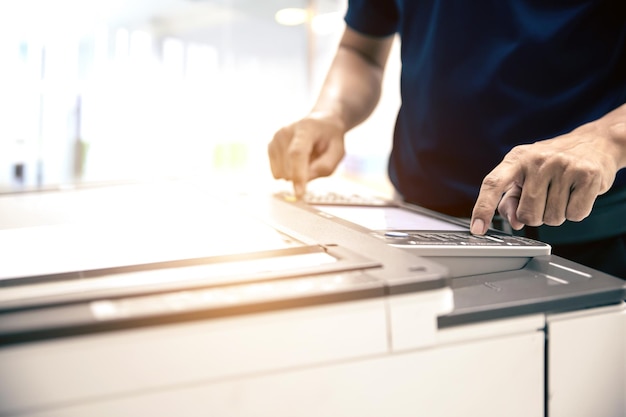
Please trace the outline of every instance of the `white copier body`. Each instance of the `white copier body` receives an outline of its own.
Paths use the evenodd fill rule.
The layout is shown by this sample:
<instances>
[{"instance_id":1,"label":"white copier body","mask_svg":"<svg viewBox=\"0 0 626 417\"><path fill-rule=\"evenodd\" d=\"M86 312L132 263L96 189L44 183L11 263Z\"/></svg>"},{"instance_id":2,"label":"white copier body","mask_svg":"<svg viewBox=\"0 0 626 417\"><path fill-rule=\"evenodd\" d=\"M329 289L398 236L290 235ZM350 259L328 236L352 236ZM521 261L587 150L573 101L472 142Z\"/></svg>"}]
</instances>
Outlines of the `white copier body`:
<instances>
[{"instance_id":1,"label":"white copier body","mask_svg":"<svg viewBox=\"0 0 626 417\"><path fill-rule=\"evenodd\" d=\"M0 196L0 246L10 257L0 275L0 416L48 417L149 416L464 416L577 417L626 415L626 313L622 281L548 255L528 256L529 273L502 270L458 277L458 255L451 267L440 257L412 252L318 210L273 198L239 204L237 198L221 201L199 186L178 183L138 184ZM569 279L566 270L575 268L590 276L585 280ZM487 263L483 257L469 257L461 262ZM526 300L507 295L519 287Z\"/></svg>"}]
</instances>

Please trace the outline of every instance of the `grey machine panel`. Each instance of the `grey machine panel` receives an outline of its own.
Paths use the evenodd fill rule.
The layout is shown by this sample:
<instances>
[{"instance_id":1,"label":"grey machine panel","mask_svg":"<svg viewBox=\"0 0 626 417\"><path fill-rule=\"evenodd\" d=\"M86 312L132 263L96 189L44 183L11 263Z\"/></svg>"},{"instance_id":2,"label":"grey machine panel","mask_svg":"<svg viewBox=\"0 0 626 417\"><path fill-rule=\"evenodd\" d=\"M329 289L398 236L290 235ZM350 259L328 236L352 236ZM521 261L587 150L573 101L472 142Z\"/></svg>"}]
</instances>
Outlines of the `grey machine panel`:
<instances>
[{"instance_id":1,"label":"grey machine panel","mask_svg":"<svg viewBox=\"0 0 626 417\"><path fill-rule=\"evenodd\" d=\"M619 303L626 298L626 281L554 255L533 257L522 269L503 272L456 278L452 282L455 306L454 311L438 318L439 327L445 327L497 318L516 316L538 312L549 313L563 312Z\"/></svg>"}]
</instances>

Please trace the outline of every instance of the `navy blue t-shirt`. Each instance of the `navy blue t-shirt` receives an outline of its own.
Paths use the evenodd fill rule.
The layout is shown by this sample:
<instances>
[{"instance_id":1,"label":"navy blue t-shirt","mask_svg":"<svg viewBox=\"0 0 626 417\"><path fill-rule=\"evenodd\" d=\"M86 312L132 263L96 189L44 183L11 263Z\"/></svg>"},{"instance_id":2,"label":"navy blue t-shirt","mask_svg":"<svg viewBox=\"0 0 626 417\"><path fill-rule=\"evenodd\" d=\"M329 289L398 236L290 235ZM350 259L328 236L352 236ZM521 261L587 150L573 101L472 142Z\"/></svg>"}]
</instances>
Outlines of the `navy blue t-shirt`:
<instances>
[{"instance_id":1,"label":"navy blue t-shirt","mask_svg":"<svg viewBox=\"0 0 626 417\"><path fill-rule=\"evenodd\" d=\"M390 179L406 200L451 215L469 217L483 179L515 145L554 137L600 117L626 102L626 0L495 0L485 1L447 0L350 0L345 20L349 26L360 33L380 37L398 33L401 38L402 73L401 78L402 103L397 119L389 168ZM614 191L626 187L626 170L621 170L613 187Z\"/></svg>"}]
</instances>

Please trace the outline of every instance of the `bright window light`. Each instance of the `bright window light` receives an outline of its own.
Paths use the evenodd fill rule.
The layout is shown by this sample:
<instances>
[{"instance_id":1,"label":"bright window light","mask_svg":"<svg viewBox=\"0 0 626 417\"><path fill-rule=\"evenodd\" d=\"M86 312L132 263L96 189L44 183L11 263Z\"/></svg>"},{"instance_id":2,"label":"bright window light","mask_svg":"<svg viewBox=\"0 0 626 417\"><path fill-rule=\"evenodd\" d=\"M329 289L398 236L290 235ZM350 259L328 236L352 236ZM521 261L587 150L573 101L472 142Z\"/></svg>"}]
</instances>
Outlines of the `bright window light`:
<instances>
[{"instance_id":1,"label":"bright window light","mask_svg":"<svg viewBox=\"0 0 626 417\"><path fill-rule=\"evenodd\" d=\"M338 32L342 29L343 25L343 12L330 12L317 15L313 18L311 23L313 31L319 35L326 35Z\"/></svg>"},{"instance_id":2,"label":"bright window light","mask_svg":"<svg viewBox=\"0 0 626 417\"><path fill-rule=\"evenodd\" d=\"M289 26L296 26L304 23L308 21L309 16L309 12L305 9L299 8L286 8L280 10L276 12L275 17L276 22L282 25Z\"/></svg>"}]
</instances>

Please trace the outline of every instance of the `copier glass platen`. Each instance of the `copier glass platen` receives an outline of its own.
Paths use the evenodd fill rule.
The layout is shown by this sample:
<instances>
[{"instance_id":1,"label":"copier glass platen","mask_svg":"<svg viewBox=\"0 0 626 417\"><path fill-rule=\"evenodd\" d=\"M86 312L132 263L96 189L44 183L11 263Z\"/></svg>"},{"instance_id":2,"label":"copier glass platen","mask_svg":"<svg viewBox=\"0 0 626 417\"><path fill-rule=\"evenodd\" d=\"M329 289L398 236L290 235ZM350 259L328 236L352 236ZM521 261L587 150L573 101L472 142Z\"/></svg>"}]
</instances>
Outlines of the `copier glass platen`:
<instances>
[{"instance_id":1,"label":"copier glass platen","mask_svg":"<svg viewBox=\"0 0 626 417\"><path fill-rule=\"evenodd\" d=\"M333 192L309 192L300 204L308 209L341 222L345 222L386 242L392 246L408 250L421 256L434 259L450 268L450 273L455 277L510 270L522 268L531 258L550 254L551 248L548 244L523 237L512 235L491 229L483 236L474 236L469 231L469 225L467 221L442 214L414 205L371 196L355 195L344 195ZM295 201L289 193L278 193L277 197L289 201ZM481 262L467 262L473 258L481 258Z\"/></svg>"}]
</instances>

